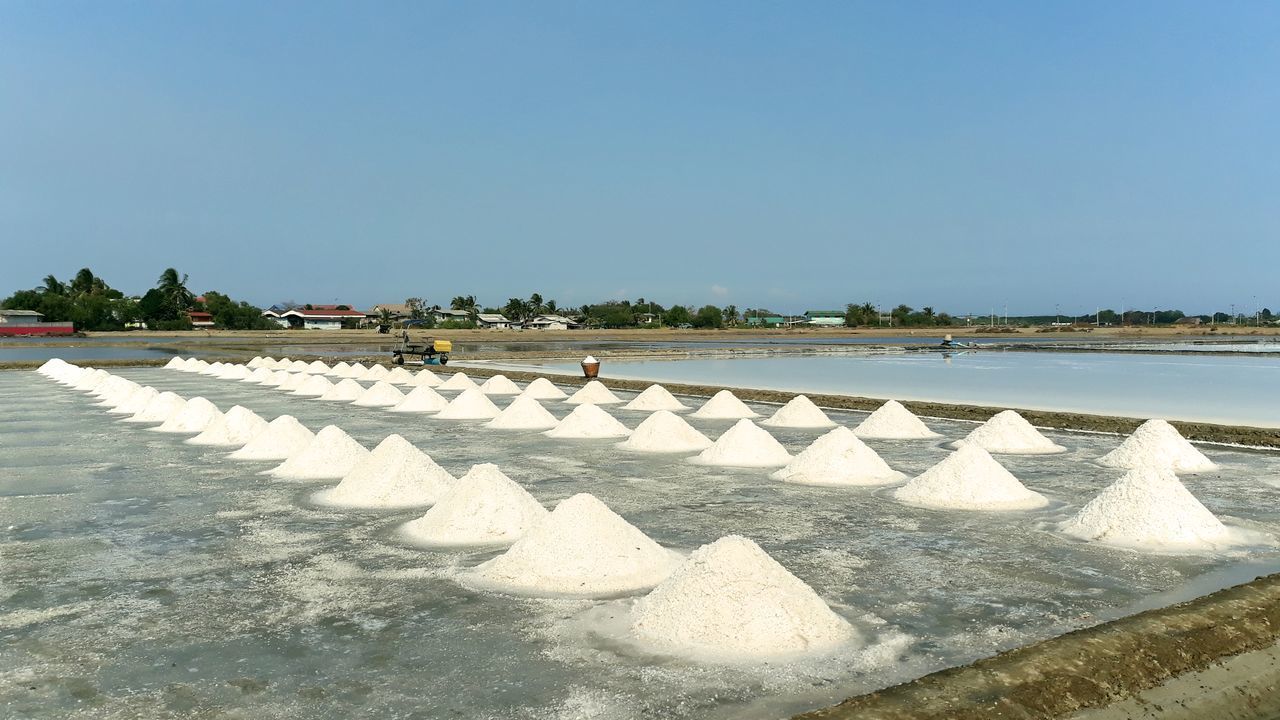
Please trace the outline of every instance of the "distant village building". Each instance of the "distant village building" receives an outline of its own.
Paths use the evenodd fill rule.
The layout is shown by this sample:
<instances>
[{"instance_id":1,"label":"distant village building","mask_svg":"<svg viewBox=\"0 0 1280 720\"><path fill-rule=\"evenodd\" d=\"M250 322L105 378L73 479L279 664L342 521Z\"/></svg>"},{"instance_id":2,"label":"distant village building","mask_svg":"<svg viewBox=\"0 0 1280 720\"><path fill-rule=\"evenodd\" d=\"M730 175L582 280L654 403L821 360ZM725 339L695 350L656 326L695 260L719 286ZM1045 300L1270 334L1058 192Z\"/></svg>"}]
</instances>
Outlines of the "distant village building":
<instances>
[{"instance_id":1,"label":"distant village building","mask_svg":"<svg viewBox=\"0 0 1280 720\"><path fill-rule=\"evenodd\" d=\"M509 329L512 325L511 321L501 314L479 313L476 317L477 327L491 329Z\"/></svg>"},{"instance_id":2,"label":"distant village building","mask_svg":"<svg viewBox=\"0 0 1280 720\"><path fill-rule=\"evenodd\" d=\"M0 336L47 335L69 335L74 333L74 325L70 322L44 322L42 313L31 310L0 310Z\"/></svg>"},{"instance_id":3,"label":"distant village building","mask_svg":"<svg viewBox=\"0 0 1280 720\"><path fill-rule=\"evenodd\" d=\"M187 314L193 328L213 328L215 325L212 314L208 312L196 311L188 311Z\"/></svg>"},{"instance_id":4,"label":"distant village building","mask_svg":"<svg viewBox=\"0 0 1280 720\"><path fill-rule=\"evenodd\" d=\"M845 326L845 313L841 311L835 311L809 310L804 313L804 320L805 324L820 326Z\"/></svg>"},{"instance_id":5,"label":"distant village building","mask_svg":"<svg viewBox=\"0 0 1280 720\"><path fill-rule=\"evenodd\" d=\"M786 318L774 315L766 316L757 316L753 315L746 318L746 324L750 327L778 327L786 324Z\"/></svg>"},{"instance_id":6,"label":"distant village building","mask_svg":"<svg viewBox=\"0 0 1280 720\"><path fill-rule=\"evenodd\" d=\"M401 303L384 303L375 305L365 314L370 320L377 321L381 319L384 310L388 313L392 321L401 321L412 317L412 312L407 304Z\"/></svg>"},{"instance_id":7,"label":"distant village building","mask_svg":"<svg viewBox=\"0 0 1280 720\"><path fill-rule=\"evenodd\" d=\"M472 319L471 313L466 310L441 309L439 310L433 310L432 313L436 322L456 322L461 323L470 322Z\"/></svg>"},{"instance_id":8,"label":"distant village building","mask_svg":"<svg viewBox=\"0 0 1280 720\"><path fill-rule=\"evenodd\" d=\"M578 329L582 327L582 324L564 316L552 314L537 315L524 323L524 327L528 329L547 330L555 330Z\"/></svg>"},{"instance_id":9,"label":"distant village building","mask_svg":"<svg viewBox=\"0 0 1280 720\"><path fill-rule=\"evenodd\" d=\"M363 323L366 319L366 312L350 309L349 306L328 304L329 305L313 305L284 310L273 308L263 312L263 316L273 320L283 328L292 329L316 329L331 330L342 329L346 323Z\"/></svg>"},{"instance_id":10,"label":"distant village building","mask_svg":"<svg viewBox=\"0 0 1280 720\"><path fill-rule=\"evenodd\" d=\"M638 325L651 325L656 324L660 321L660 317L656 314L650 313L640 313L635 316L635 320Z\"/></svg>"},{"instance_id":11,"label":"distant village building","mask_svg":"<svg viewBox=\"0 0 1280 720\"><path fill-rule=\"evenodd\" d=\"M1175 325L1190 326L1199 326L1203 324L1203 318L1192 316L1190 317L1184 317L1179 319L1174 322Z\"/></svg>"}]
</instances>

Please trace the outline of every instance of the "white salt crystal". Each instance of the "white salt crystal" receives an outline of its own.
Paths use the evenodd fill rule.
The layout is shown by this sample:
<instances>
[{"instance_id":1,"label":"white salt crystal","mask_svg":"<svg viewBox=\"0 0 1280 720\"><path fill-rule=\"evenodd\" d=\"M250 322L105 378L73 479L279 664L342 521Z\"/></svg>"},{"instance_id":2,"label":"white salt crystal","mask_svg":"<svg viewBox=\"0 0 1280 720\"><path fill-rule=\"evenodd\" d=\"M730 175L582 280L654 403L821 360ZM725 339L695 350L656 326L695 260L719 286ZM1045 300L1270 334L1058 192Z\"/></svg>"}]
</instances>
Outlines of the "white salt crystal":
<instances>
[{"instance_id":1,"label":"white salt crystal","mask_svg":"<svg viewBox=\"0 0 1280 720\"><path fill-rule=\"evenodd\" d=\"M306 373L290 372L289 377L275 387L282 391L291 392L300 387L312 377Z\"/></svg>"},{"instance_id":2,"label":"white salt crystal","mask_svg":"<svg viewBox=\"0 0 1280 720\"><path fill-rule=\"evenodd\" d=\"M503 375L499 374L489 378L483 383L480 386L481 391L488 395L516 395L522 393L518 385Z\"/></svg>"},{"instance_id":3,"label":"white salt crystal","mask_svg":"<svg viewBox=\"0 0 1280 720\"><path fill-rule=\"evenodd\" d=\"M793 459L789 452L767 431L754 424L751 420L743 418L721 436L709 447L688 461L695 464L719 466L750 467L775 467L787 465Z\"/></svg>"},{"instance_id":4,"label":"white salt crystal","mask_svg":"<svg viewBox=\"0 0 1280 720\"><path fill-rule=\"evenodd\" d=\"M379 381L368 389L351 404L362 407L391 407L400 403L405 397L404 393L391 383L384 381Z\"/></svg>"},{"instance_id":5,"label":"white salt crystal","mask_svg":"<svg viewBox=\"0 0 1280 720\"><path fill-rule=\"evenodd\" d=\"M946 458L892 493L895 498L907 504L942 509L991 510L1023 510L1039 508L1049 504L1045 497L1027 488L980 446L972 443L966 443Z\"/></svg>"},{"instance_id":6,"label":"white salt crystal","mask_svg":"<svg viewBox=\"0 0 1280 720\"><path fill-rule=\"evenodd\" d=\"M256 369L262 366L264 358L260 356L256 356L246 364L247 368Z\"/></svg>"},{"instance_id":7,"label":"white salt crystal","mask_svg":"<svg viewBox=\"0 0 1280 720\"><path fill-rule=\"evenodd\" d=\"M991 453L1018 454L1046 454L1062 452L1066 449L1054 443L1042 434L1015 411L1007 410L999 413L972 431L963 439L953 444L957 447L968 444L975 444Z\"/></svg>"},{"instance_id":8,"label":"white salt crystal","mask_svg":"<svg viewBox=\"0 0 1280 720\"><path fill-rule=\"evenodd\" d=\"M318 492L311 497L317 503L342 507L365 508L400 508L432 505L452 488L456 480L428 456L398 434L391 434L380 443L346 475L336 487Z\"/></svg>"},{"instance_id":9,"label":"white salt crystal","mask_svg":"<svg viewBox=\"0 0 1280 720\"><path fill-rule=\"evenodd\" d=\"M160 393L150 400L144 408L132 416L122 419L126 422L145 423L162 423L185 407L186 402L183 398L172 392L166 391Z\"/></svg>"},{"instance_id":10,"label":"white salt crystal","mask_svg":"<svg viewBox=\"0 0 1280 720\"><path fill-rule=\"evenodd\" d=\"M499 414L500 410L493 402L476 387L472 387L463 391L435 416L441 419L464 420L488 420L494 418Z\"/></svg>"},{"instance_id":11,"label":"white salt crystal","mask_svg":"<svg viewBox=\"0 0 1280 720\"><path fill-rule=\"evenodd\" d=\"M285 370L277 370L272 373L270 378L263 381L261 384L265 386L274 387L278 387L286 382L295 375Z\"/></svg>"},{"instance_id":12,"label":"white salt crystal","mask_svg":"<svg viewBox=\"0 0 1280 720\"><path fill-rule=\"evenodd\" d=\"M708 437L690 425L682 418L667 410L658 410L642 421L627 439L617 445L621 448L634 451L661 453L683 453L700 451L710 447L713 443Z\"/></svg>"},{"instance_id":13,"label":"white salt crystal","mask_svg":"<svg viewBox=\"0 0 1280 720\"><path fill-rule=\"evenodd\" d=\"M494 464L475 465L453 485L452 489L421 517L402 526L401 531L405 537L422 544L441 547L511 545L546 515L547 511L526 490L502 473Z\"/></svg>"},{"instance_id":14,"label":"white salt crystal","mask_svg":"<svg viewBox=\"0 0 1280 720\"><path fill-rule=\"evenodd\" d=\"M297 360L291 362L288 368L291 372L298 373L307 373L309 364L304 361Z\"/></svg>"},{"instance_id":15,"label":"white salt crystal","mask_svg":"<svg viewBox=\"0 0 1280 720\"><path fill-rule=\"evenodd\" d=\"M1167 420L1152 419L1145 422L1118 447L1099 459L1100 463L1108 467L1129 468L1148 466L1170 469L1175 472L1193 473L1216 470L1218 466L1186 440Z\"/></svg>"},{"instance_id":16,"label":"white salt crystal","mask_svg":"<svg viewBox=\"0 0 1280 720\"><path fill-rule=\"evenodd\" d=\"M624 409L654 412L655 411L667 411L676 412L690 409L672 395L666 388L657 384L650 386L624 406Z\"/></svg>"},{"instance_id":17,"label":"white salt crystal","mask_svg":"<svg viewBox=\"0 0 1280 720\"><path fill-rule=\"evenodd\" d=\"M416 381L415 376L403 367L397 366L391 370L386 379L387 382L398 385L416 385Z\"/></svg>"},{"instance_id":18,"label":"white salt crystal","mask_svg":"<svg viewBox=\"0 0 1280 720\"><path fill-rule=\"evenodd\" d=\"M585 439L625 437L632 431L604 410L592 404L581 404L555 426L543 434L549 437L564 439Z\"/></svg>"},{"instance_id":19,"label":"white salt crystal","mask_svg":"<svg viewBox=\"0 0 1280 720\"><path fill-rule=\"evenodd\" d=\"M722 390L717 393L696 411L691 416L706 419L737 419L758 417L758 414L747 406L731 392L727 390Z\"/></svg>"},{"instance_id":20,"label":"white salt crystal","mask_svg":"<svg viewBox=\"0 0 1280 720\"><path fill-rule=\"evenodd\" d=\"M274 371L270 370L265 367L260 366L252 371L249 375L242 380L242 382L261 384L271 379L274 375Z\"/></svg>"},{"instance_id":21,"label":"white salt crystal","mask_svg":"<svg viewBox=\"0 0 1280 720\"><path fill-rule=\"evenodd\" d=\"M443 410L450 402L434 390L431 386L419 385L411 391L396 405L390 408L390 412L415 413L423 413L438 412Z\"/></svg>"},{"instance_id":22,"label":"white salt crystal","mask_svg":"<svg viewBox=\"0 0 1280 720\"><path fill-rule=\"evenodd\" d=\"M568 397L566 393L552 383L551 381L544 377L539 377L530 383L522 394L532 397L538 400L560 400Z\"/></svg>"},{"instance_id":23,"label":"white salt crystal","mask_svg":"<svg viewBox=\"0 0 1280 720\"><path fill-rule=\"evenodd\" d=\"M435 387L439 386L442 382L436 374L425 368L414 374L414 385L419 386Z\"/></svg>"},{"instance_id":24,"label":"white salt crystal","mask_svg":"<svg viewBox=\"0 0 1280 720\"><path fill-rule=\"evenodd\" d=\"M344 374L349 371L350 365L344 361L340 361L332 366L326 374L333 377L343 378L348 376Z\"/></svg>"},{"instance_id":25,"label":"white salt crystal","mask_svg":"<svg viewBox=\"0 0 1280 720\"><path fill-rule=\"evenodd\" d=\"M306 371L311 374L324 374L328 373L330 369L328 365L318 360L308 363Z\"/></svg>"},{"instance_id":26,"label":"white salt crystal","mask_svg":"<svg viewBox=\"0 0 1280 720\"><path fill-rule=\"evenodd\" d=\"M163 367L163 369L181 369L185 367L185 360L178 356L173 356Z\"/></svg>"},{"instance_id":27,"label":"white salt crystal","mask_svg":"<svg viewBox=\"0 0 1280 720\"><path fill-rule=\"evenodd\" d=\"M447 380L436 386L436 390L453 390L464 391L470 389L478 389L479 386L473 381L463 372L458 372L453 375Z\"/></svg>"},{"instance_id":28,"label":"white salt crystal","mask_svg":"<svg viewBox=\"0 0 1280 720\"><path fill-rule=\"evenodd\" d=\"M348 370L344 372L343 377L358 379L369 369L359 362L354 362L349 365Z\"/></svg>"},{"instance_id":29,"label":"white salt crystal","mask_svg":"<svg viewBox=\"0 0 1280 720\"><path fill-rule=\"evenodd\" d=\"M835 425L825 413L805 395L798 395L780 408L770 417L762 421L761 425L776 427L807 428L820 428L831 427Z\"/></svg>"},{"instance_id":30,"label":"white salt crystal","mask_svg":"<svg viewBox=\"0 0 1280 720\"><path fill-rule=\"evenodd\" d=\"M360 397L366 390L363 385L350 378L343 378L322 395L319 398L326 401L351 402Z\"/></svg>"},{"instance_id":31,"label":"white salt crystal","mask_svg":"<svg viewBox=\"0 0 1280 720\"><path fill-rule=\"evenodd\" d=\"M188 400L183 408L171 416L161 425L152 429L157 432L174 433L198 433L204 430L215 418L221 414L218 408L210 401L202 397L197 396Z\"/></svg>"},{"instance_id":32,"label":"white salt crystal","mask_svg":"<svg viewBox=\"0 0 1280 720\"><path fill-rule=\"evenodd\" d=\"M940 436L927 427L924 422L896 400L889 400L866 418L853 430L854 434L863 439L926 439Z\"/></svg>"},{"instance_id":33,"label":"white salt crystal","mask_svg":"<svg viewBox=\"0 0 1280 720\"><path fill-rule=\"evenodd\" d=\"M225 365L222 369L215 377L228 380L242 380L250 376L251 372L246 366L237 364Z\"/></svg>"},{"instance_id":34,"label":"white salt crystal","mask_svg":"<svg viewBox=\"0 0 1280 720\"><path fill-rule=\"evenodd\" d=\"M190 444L231 447L242 446L268 428L268 423L254 412L240 405L236 405L214 419L203 432L185 441Z\"/></svg>"},{"instance_id":35,"label":"white salt crystal","mask_svg":"<svg viewBox=\"0 0 1280 720\"><path fill-rule=\"evenodd\" d=\"M588 403L594 405L621 403L620 399L602 383L597 380L592 380L564 401L570 404L581 404Z\"/></svg>"},{"instance_id":36,"label":"white salt crystal","mask_svg":"<svg viewBox=\"0 0 1280 720\"><path fill-rule=\"evenodd\" d=\"M390 372L385 366L378 364L373 364L356 379L367 381L377 381L384 380L389 376Z\"/></svg>"},{"instance_id":37,"label":"white salt crystal","mask_svg":"<svg viewBox=\"0 0 1280 720\"><path fill-rule=\"evenodd\" d=\"M290 454L283 463L266 472L274 477L297 480L340 479L352 470L358 463L369 455L369 451L337 426L329 425L318 432L306 446Z\"/></svg>"},{"instance_id":38,"label":"white salt crystal","mask_svg":"<svg viewBox=\"0 0 1280 720\"><path fill-rule=\"evenodd\" d=\"M516 398L492 420L484 425L489 428L515 430L543 430L555 427L560 422L535 399L521 394Z\"/></svg>"},{"instance_id":39,"label":"white salt crystal","mask_svg":"<svg viewBox=\"0 0 1280 720\"><path fill-rule=\"evenodd\" d=\"M785 467L771 474L772 478L792 483L825 486L865 486L889 484L902 480L903 474L895 471L871 448L864 443L848 428L837 427L817 439L800 453Z\"/></svg>"},{"instance_id":40,"label":"white salt crystal","mask_svg":"<svg viewBox=\"0 0 1280 720\"><path fill-rule=\"evenodd\" d=\"M142 411L150 401L156 397L159 393L154 387L148 386L143 386L136 389L122 402L108 412L115 414L132 415L136 414Z\"/></svg>"},{"instance_id":41,"label":"white salt crystal","mask_svg":"<svg viewBox=\"0 0 1280 720\"><path fill-rule=\"evenodd\" d=\"M255 435L241 448L229 454L228 457L239 460L284 460L299 450L307 446L314 437L313 433L292 416L282 415L271 421L264 430Z\"/></svg>"},{"instance_id":42,"label":"white salt crystal","mask_svg":"<svg viewBox=\"0 0 1280 720\"><path fill-rule=\"evenodd\" d=\"M326 377L322 374L306 374L303 381L291 393L295 395L310 397L321 397L334 387L334 384Z\"/></svg>"}]
</instances>

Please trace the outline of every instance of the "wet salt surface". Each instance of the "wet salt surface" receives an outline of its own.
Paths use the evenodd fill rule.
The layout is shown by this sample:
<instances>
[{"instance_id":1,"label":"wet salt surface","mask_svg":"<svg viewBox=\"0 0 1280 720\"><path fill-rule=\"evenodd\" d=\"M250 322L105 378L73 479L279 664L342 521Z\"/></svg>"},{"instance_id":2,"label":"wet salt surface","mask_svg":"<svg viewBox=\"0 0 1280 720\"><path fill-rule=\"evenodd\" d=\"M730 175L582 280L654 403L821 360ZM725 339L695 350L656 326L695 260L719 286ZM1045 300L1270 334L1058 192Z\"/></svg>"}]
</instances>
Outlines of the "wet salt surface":
<instances>
[{"instance_id":1,"label":"wet salt surface","mask_svg":"<svg viewBox=\"0 0 1280 720\"><path fill-rule=\"evenodd\" d=\"M310 504L308 495L326 484L278 482L255 474L277 463L226 461L224 449L188 445L140 425L116 422L88 397L29 372L0 372L0 707L21 717L126 717L228 710L263 719L340 715L503 717L774 717L810 708L1102 620L1160 599L1169 602L1280 567L1276 549L1210 557L1143 554L1073 541L1047 531L1120 475L1091 462L1119 444L1118 437L1048 432L1068 452L1055 456L998 457L1023 483L1052 500L1044 511L991 514L923 510L893 502L890 488L820 488L770 481L768 471L697 466L675 456L617 452L612 441L556 441L535 432L497 432L469 423L310 400L255 385L157 369L124 369L118 375L225 407L241 404L268 419L289 412L314 431L335 423L368 448L397 431L456 476L476 462L494 462L548 507L578 492L590 492L663 546L685 552L730 533L745 534L811 587L871 641L905 634L879 654L849 653L831 660L753 668L702 666L617 642L608 625L628 616L629 601L530 600L466 590L451 578L497 553L427 553L396 540L392 530L423 511L343 511ZM1223 469L1181 478L1205 506L1230 522L1280 534L1280 473L1280 456L1201 446ZM973 424L929 420L942 437L929 441L867 441L893 468L914 476L947 455L941 445L964 436ZM793 454L827 430L769 429ZM733 423L685 417L713 439ZM647 415L610 406L608 412L633 428ZM833 421L852 428L865 413L828 412ZM777 406L750 404L765 417ZM547 402L560 415L571 406Z\"/></svg>"}]
</instances>

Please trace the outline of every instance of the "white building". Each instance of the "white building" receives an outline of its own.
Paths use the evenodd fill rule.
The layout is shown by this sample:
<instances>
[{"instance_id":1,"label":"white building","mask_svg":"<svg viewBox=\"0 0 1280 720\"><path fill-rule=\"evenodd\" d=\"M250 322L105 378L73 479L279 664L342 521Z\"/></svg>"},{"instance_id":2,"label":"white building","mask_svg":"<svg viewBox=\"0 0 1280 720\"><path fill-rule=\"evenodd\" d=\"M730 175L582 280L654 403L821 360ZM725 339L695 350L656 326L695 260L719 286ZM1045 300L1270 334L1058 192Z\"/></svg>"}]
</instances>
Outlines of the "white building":
<instances>
[{"instance_id":1,"label":"white building","mask_svg":"<svg viewBox=\"0 0 1280 720\"><path fill-rule=\"evenodd\" d=\"M545 315L539 315L525 322L524 327L529 329L550 330L578 329L581 325L569 318L559 315L547 314Z\"/></svg>"},{"instance_id":2,"label":"white building","mask_svg":"<svg viewBox=\"0 0 1280 720\"><path fill-rule=\"evenodd\" d=\"M479 313L476 317L477 324L480 328L499 329L509 329L511 326L511 321L501 314Z\"/></svg>"}]
</instances>

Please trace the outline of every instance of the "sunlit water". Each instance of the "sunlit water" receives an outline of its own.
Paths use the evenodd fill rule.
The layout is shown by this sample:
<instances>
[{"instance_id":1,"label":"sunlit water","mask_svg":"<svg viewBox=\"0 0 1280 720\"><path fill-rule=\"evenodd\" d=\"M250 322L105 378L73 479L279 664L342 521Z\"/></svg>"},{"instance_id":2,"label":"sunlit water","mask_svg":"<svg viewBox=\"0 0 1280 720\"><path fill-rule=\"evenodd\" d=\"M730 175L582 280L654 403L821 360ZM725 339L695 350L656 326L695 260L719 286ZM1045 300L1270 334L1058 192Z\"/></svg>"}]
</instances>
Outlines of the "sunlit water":
<instances>
[{"instance_id":1,"label":"sunlit water","mask_svg":"<svg viewBox=\"0 0 1280 720\"><path fill-rule=\"evenodd\" d=\"M764 471L719 469L619 451L608 441L566 441L290 396L269 388L158 369L120 371L122 375L188 396L204 395L224 409L240 403L266 416L292 413L314 430L334 422L370 448L390 432L400 432L458 476L476 462L495 462L549 507L576 492L591 492L662 544L684 552L729 533L749 535L861 629L872 648L815 662L739 668L700 665L638 649L619 632L631 601L538 601L465 590L451 578L493 553L432 553L399 543L391 531L422 511L352 512L315 507L306 498L326 483L283 482L259 476L272 463L243 463L140 426L117 422L81 394L29 372L0 372L0 716L37 718L217 715L259 718L366 717L564 718L775 717L820 705L1115 616L1152 601L1169 602L1275 569L1280 555L1270 547L1204 557L1139 554L1069 541L1048 530L1117 476L1090 461L1117 445L1115 437L1051 432L1068 454L1000 458L1019 478L1054 501L1044 511L1001 514L929 511L899 505L882 490L802 487L770 481ZM1185 481L1211 509L1238 525L1280 534L1280 466L1275 455L1205 448L1224 469ZM894 468L913 475L946 456L939 442L874 442ZM775 431L795 452L821 431ZM951 440L971 430L969 423L930 422ZM694 425L715 437L730 423L693 420ZM644 415L610 409L632 428ZM862 414L831 413L834 420L852 426ZM547 403L559 417L568 407Z\"/></svg>"}]
</instances>

